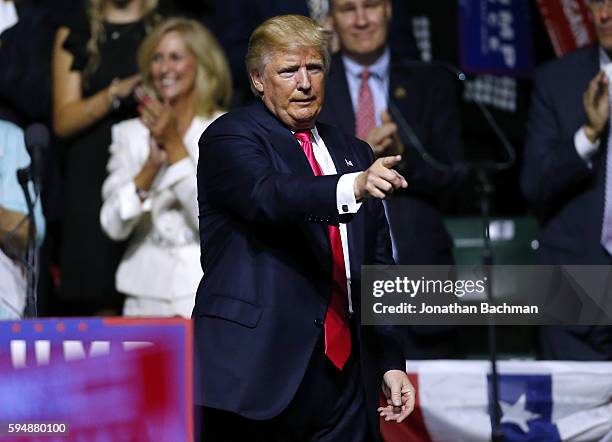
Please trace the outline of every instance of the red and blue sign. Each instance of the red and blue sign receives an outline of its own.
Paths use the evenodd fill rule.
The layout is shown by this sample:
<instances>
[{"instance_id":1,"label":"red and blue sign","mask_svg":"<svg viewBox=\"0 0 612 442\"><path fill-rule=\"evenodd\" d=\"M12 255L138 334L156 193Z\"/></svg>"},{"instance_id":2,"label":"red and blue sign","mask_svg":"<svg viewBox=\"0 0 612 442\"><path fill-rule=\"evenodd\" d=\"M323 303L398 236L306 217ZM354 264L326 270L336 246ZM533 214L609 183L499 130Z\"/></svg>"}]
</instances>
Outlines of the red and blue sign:
<instances>
[{"instance_id":1,"label":"red and blue sign","mask_svg":"<svg viewBox=\"0 0 612 442\"><path fill-rule=\"evenodd\" d=\"M189 441L193 439L192 388L192 340L191 321L182 319L130 320L121 318L112 319L56 319L0 322L0 428L2 440L29 441L66 440L88 440ZM60 429L61 423L67 427L67 434L27 434L28 428ZM44 428L40 423L55 423ZM17 427L21 434L13 433Z\"/></svg>"}]
</instances>

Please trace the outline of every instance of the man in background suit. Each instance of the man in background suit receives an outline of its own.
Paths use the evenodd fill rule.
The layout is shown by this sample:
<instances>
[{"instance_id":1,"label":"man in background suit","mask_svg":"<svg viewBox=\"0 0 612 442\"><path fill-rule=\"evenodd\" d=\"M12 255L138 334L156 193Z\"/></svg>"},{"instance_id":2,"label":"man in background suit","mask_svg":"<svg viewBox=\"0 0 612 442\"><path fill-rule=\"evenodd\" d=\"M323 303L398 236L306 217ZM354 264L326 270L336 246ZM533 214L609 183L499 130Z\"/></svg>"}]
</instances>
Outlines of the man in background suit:
<instances>
[{"instance_id":1,"label":"man in background suit","mask_svg":"<svg viewBox=\"0 0 612 442\"><path fill-rule=\"evenodd\" d=\"M546 64L537 70L528 124L521 183L524 196L533 205L541 220L538 255L541 264L579 264L612 265L610 233L612 226L612 191L609 125L610 113L609 78L603 70L609 66L612 52L612 37L608 29L612 23L612 6L609 1L593 0L588 2L594 19L599 45L582 48L558 60ZM541 334L542 356L546 359L591 360L612 360L612 327L572 326L568 327L543 327Z\"/></svg>"},{"instance_id":2,"label":"man in background suit","mask_svg":"<svg viewBox=\"0 0 612 442\"><path fill-rule=\"evenodd\" d=\"M380 200L408 183L392 168L402 157L394 156L374 160L368 145L316 120L323 101L325 79L329 61L324 31L307 17L292 15L269 19L251 35L247 63L251 85L259 100L251 106L223 115L206 130L200 141L198 188L203 275L194 308L197 376L196 403L204 405L202 428L204 440L305 441L379 441L379 416L400 422L413 410L414 390L405 374L401 345L392 328L360 326L360 265L393 263L386 220ZM380 382L389 404L377 409Z\"/></svg>"},{"instance_id":3,"label":"man in background suit","mask_svg":"<svg viewBox=\"0 0 612 442\"><path fill-rule=\"evenodd\" d=\"M407 179L409 187L394 194L385 204L393 241L395 262L404 265L449 265L454 263L452 240L445 227L440 209L443 199L452 193L460 177L456 174L440 172L425 162L400 129L389 107L393 107L414 129L426 150L439 162L451 164L463 158L460 137L460 124L452 79L446 71L426 65L402 65L405 58L394 52L388 43L389 25L392 19L392 2L388 0L330 0L330 17L340 43L340 52L333 56L329 79L326 85L326 102L320 118L368 142L377 156L400 154L404 157L398 168ZM450 357L457 355L456 334L446 327L412 327L407 335L406 350L407 357L414 359Z\"/></svg>"}]
</instances>

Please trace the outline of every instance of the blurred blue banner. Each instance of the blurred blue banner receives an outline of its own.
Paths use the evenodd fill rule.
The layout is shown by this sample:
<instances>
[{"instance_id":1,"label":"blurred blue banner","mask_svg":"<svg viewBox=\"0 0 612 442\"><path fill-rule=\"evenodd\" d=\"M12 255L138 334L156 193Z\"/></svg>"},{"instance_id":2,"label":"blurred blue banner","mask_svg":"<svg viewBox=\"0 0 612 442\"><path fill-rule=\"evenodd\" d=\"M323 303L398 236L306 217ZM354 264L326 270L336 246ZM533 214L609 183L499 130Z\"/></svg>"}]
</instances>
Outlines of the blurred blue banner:
<instances>
[{"instance_id":1,"label":"blurred blue banner","mask_svg":"<svg viewBox=\"0 0 612 442\"><path fill-rule=\"evenodd\" d=\"M488 74L520 77L530 75L533 69L532 31L528 0L460 0L459 21L461 65L464 71L473 74Z\"/></svg>"}]
</instances>

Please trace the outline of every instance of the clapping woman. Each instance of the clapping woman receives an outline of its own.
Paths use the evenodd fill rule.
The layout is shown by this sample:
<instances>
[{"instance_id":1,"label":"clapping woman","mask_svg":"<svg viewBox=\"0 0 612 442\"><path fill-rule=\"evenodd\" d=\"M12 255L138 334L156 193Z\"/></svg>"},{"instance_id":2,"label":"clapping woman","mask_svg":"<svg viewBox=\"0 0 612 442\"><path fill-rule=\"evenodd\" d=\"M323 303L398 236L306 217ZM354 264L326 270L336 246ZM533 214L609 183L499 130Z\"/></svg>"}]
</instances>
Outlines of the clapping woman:
<instances>
[{"instance_id":1,"label":"clapping woman","mask_svg":"<svg viewBox=\"0 0 612 442\"><path fill-rule=\"evenodd\" d=\"M101 225L110 238L118 241L129 239L129 244L116 274L116 289L127 296L123 313L128 316L190 316L200 278L196 169L199 137L208 125L228 107L231 91L231 82L227 61L213 36L198 21L176 18L161 22L142 43L139 53L139 65L144 86L136 92L140 102L140 118L125 121L113 127L108 169L109 175L103 186L104 203L100 215Z\"/></svg>"}]
</instances>

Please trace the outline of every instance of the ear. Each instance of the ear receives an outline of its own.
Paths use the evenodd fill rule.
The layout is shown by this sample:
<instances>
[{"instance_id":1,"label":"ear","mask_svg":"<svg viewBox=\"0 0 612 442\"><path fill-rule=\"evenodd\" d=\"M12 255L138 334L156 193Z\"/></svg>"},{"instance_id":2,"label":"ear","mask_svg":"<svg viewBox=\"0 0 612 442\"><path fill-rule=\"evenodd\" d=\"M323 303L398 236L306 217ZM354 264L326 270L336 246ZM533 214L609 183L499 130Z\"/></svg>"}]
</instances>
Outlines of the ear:
<instances>
[{"instance_id":1,"label":"ear","mask_svg":"<svg viewBox=\"0 0 612 442\"><path fill-rule=\"evenodd\" d=\"M387 20L390 21L392 17L392 4L391 0L387 0L385 8L386 8Z\"/></svg>"},{"instance_id":2,"label":"ear","mask_svg":"<svg viewBox=\"0 0 612 442\"><path fill-rule=\"evenodd\" d=\"M261 75L259 71L257 70L253 70L249 72L249 74L250 78L253 85L257 91L260 95L263 95L264 91L263 80Z\"/></svg>"}]
</instances>

